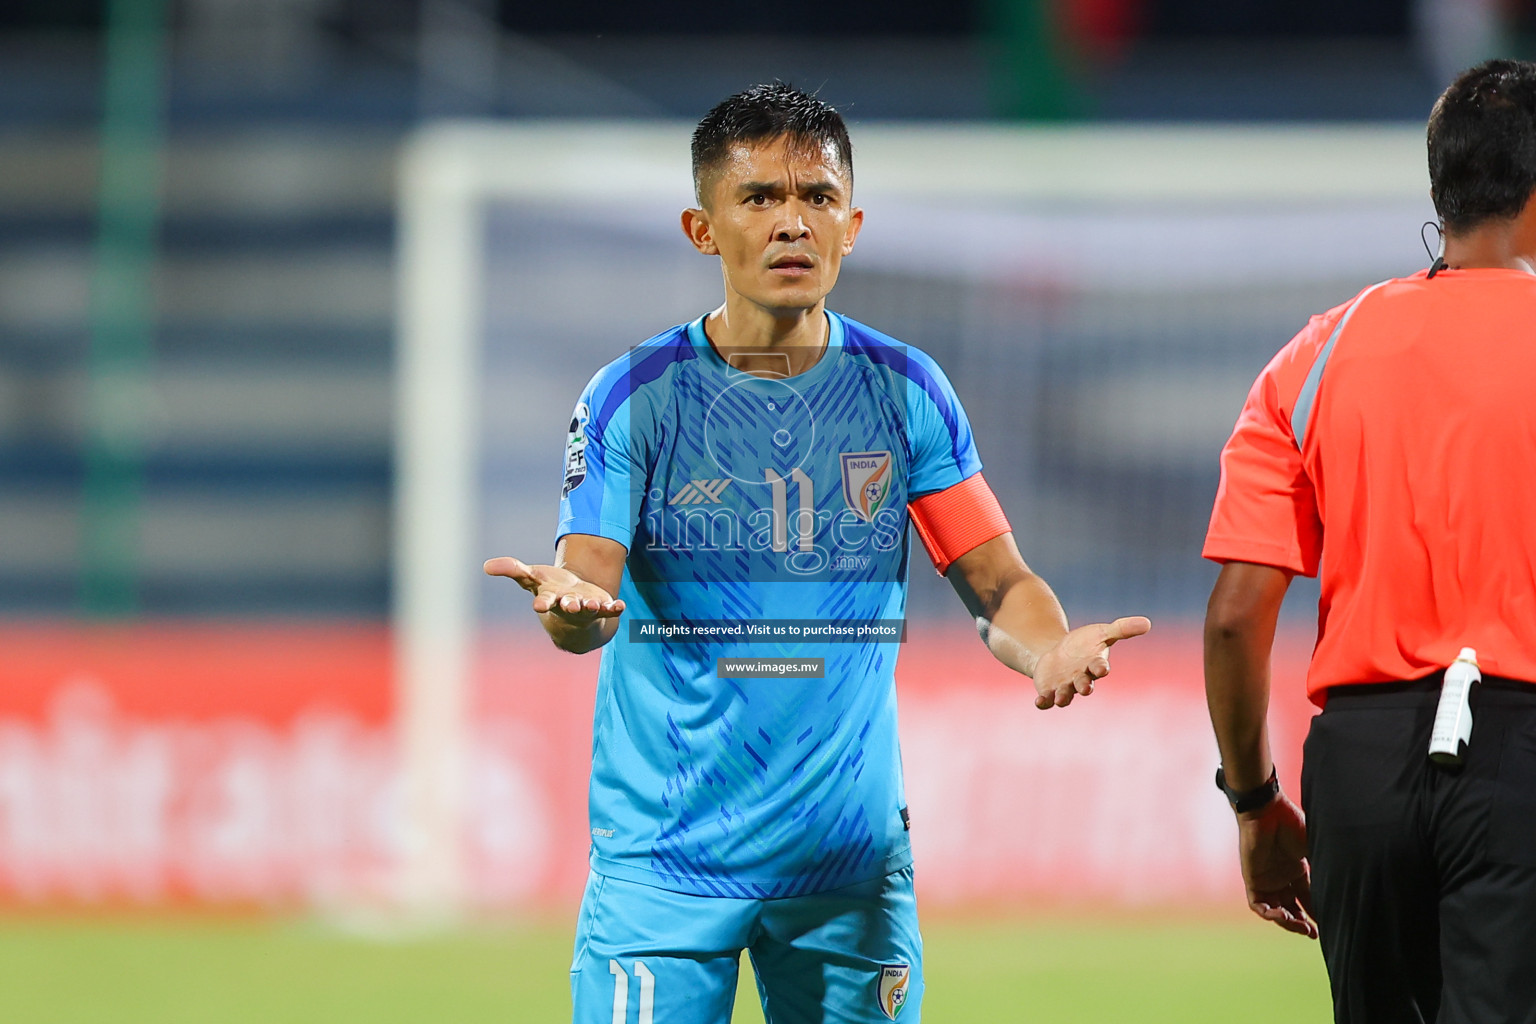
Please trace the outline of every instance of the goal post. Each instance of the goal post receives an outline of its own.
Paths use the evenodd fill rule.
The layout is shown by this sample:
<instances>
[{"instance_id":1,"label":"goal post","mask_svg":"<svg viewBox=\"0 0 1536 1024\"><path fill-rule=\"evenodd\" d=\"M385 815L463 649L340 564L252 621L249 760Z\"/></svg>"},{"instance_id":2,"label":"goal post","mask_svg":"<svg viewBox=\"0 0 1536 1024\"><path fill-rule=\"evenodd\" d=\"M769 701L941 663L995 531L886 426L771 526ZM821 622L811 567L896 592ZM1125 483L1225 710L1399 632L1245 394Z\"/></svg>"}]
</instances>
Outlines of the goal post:
<instances>
[{"instance_id":1,"label":"goal post","mask_svg":"<svg viewBox=\"0 0 1536 1024\"><path fill-rule=\"evenodd\" d=\"M620 124L515 128L494 124L446 123L425 129L409 139L399 161L398 274L393 626L404 833L398 895L402 906L431 914L458 907L466 900L462 867L463 777L476 624L474 572L489 551L475 549L475 475L483 292L483 212L495 200L571 199L587 189L658 191L658 182L687 179L687 160L666 151L674 132ZM617 164L623 168L614 181L605 172Z\"/></svg>"},{"instance_id":2,"label":"goal post","mask_svg":"<svg viewBox=\"0 0 1536 1024\"><path fill-rule=\"evenodd\" d=\"M1152 520L1164 505L1187 518L1183 460L1198 459L1213 432L1169 412L1170 393L1142 402L1139 378L1216 405L1213 424L1235 412L1230 382L1251 375L1262 340L1310 309L1275 298L1277 288L1303 289L1306 301L1419 267L1417 224L1431 217L1422 128L1416 126L1082 127L856 124L856 199L870 217L839 289L883 331L946 352L945 367L975 380L973 418L1071 415L1016 399L1022 383L1048 376L1065 388L1085 372L1072 359L1099 360L1116 344L1140 361L1098 423L1086 421L1044 444L1025 422L1011 436L1038 453L1014 468L1055 489L1004 500L1074 579L1095 556L1069 528L1074 514L1073 438L1108 431L1167 471L1134 470ZM646 336L718 304L718 269L686 249L675 215L692 201L688 147L691 125L677 122L443 122L422 128L405 143L399 165L396 425L392 608L404 829L397 897L403 907L440 915L469 903L463 836L477 642L488 620L515 612L479 575L490 554L542 555L551 543L564 422L586 376ZM1143 577L1109 574L1106 583L1182 610L1193 587L1167 562L1148 562ZM1228 373L1222 331L1241 338ZM1152 541L1180 559L1183 540ZM934 341L920 335L952 307ZM1072 458L1038 455L1055 444Z\"/></svg>"}]
</instances>

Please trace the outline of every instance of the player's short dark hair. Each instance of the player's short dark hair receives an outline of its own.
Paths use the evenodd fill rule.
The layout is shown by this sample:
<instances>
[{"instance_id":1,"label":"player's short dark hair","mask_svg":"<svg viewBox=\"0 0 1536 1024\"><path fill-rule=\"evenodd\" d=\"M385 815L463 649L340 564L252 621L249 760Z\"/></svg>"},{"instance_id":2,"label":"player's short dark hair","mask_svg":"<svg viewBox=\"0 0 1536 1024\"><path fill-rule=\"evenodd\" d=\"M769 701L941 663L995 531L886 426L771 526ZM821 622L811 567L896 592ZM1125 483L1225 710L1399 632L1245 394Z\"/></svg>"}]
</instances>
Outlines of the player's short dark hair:
<instances>
[{"instance_id":1,"label":"player's short dark hair","mask_svg":"<svg viewBox=\"0 0 1536 1024\"><path fill-rule=\"evenodd\" d=\"M1536 63L1496 58L1463 72L1437 100L1429 118L1427 133L1431 193L1434 205L1448 232L1465 232L1489 220L1513 218L1520 213L1536 188Z\"/></svg>"},{"instance_id":2,"label":"player's short dark hair","mask_svg":"<svg viewBox=\"0 0 1536 1024\"><path fill-rule=\"evenodd\" d=\"M835 148L839 161L851 179L853 171L851 142L844 119L831 105L784 82L775 81L753 86L722 101L709 111L696 127L691 143L692 165L696 194L702 202L704 176L723 162L735 144L751 145L786 136L792 144L820 152L829 144Z\"/></svg>"}]
</instances>

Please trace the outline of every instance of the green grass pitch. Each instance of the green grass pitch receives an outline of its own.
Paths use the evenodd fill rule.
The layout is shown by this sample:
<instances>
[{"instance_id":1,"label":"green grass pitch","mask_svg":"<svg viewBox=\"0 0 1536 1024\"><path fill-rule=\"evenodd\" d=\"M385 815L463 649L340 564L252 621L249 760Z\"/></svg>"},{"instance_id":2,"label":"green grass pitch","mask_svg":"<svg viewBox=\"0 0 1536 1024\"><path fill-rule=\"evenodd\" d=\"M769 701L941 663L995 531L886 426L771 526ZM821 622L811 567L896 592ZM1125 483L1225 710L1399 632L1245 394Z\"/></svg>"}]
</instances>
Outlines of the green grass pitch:
<instances>
[{"instance_id":1,"label":"green grass pitch","mask_svg":"<svg viewBox=\"0 0 1536 1024\"><path fill-rule=\"evenodd\" d=\"M0 918L0 1017L23 1024L413 1024L424 1022L535 1024L568 1022L567 976L571 926L563 923L474 929L407 939L359 939L318 924L196 918L65 918L25 915ZM1315 944L1243 918L1160 920L1140 913L1127 919L1060 917L966 923L940 919L925 926L928 989L923 1011L929 1024L1049 1022L1056 1024L1229 1024L1306 1024L1330 1019L1325 973ZM744 971L736 1016L737 1024L762 1024L752 985Z\"/></svg>"}]
</instances>

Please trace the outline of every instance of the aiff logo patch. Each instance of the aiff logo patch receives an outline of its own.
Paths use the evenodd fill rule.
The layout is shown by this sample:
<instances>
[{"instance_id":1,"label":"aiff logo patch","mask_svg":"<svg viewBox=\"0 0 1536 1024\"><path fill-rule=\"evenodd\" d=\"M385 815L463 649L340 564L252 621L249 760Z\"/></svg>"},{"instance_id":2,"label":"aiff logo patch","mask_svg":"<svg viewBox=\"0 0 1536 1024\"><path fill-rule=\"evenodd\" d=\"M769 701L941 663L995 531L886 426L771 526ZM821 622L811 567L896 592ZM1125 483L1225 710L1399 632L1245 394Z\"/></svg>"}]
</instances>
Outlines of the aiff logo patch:
<instances>
[{"instance_id":1,"label":"aiff logo patch","mask_svg":"<svg viewBox=\"0 0 1536 1024\"><path fill-rule=\"evenodd\" d=\"M895 1020L905 1003L912 969L908 963L881 965L880 970L878 997L880 1010L887 1019Z\"/></svg>"},{"instance_id":2,"label":"aiff logo patch","mask_svg":"<svg viewBox=\"0 0 1536 1024\"><path fill-rule=\"evenodd\" d=\"M866 522L872 522L876 513L891 494L893 455L888 451L840 453L843 493L847 507Z\"/></svg>"}]
</instances>

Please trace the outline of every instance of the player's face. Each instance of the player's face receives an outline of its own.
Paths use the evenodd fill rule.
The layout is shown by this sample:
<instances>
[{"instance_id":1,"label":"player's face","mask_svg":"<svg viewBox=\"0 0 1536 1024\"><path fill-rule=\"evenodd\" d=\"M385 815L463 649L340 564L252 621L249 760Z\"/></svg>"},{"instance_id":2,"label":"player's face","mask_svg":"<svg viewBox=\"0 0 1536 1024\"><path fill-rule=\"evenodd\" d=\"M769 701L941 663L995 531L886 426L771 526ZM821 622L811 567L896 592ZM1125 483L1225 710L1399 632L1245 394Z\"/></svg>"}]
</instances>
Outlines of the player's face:
<instances>
[{"instance_id":1,"label":"player's face","mask_svg":"<svg viewBox=\"0 0 1536 1024\"><path fill-rule=\"evenodd\" d=\"M832 146L822 151L793 146L788 138L782 137L753 145L736 145L723 165L705 180L704 209L684 212L683 227L701 253L720 256L727 290L778 316L816 307L836 283L842 258L850 252L862 223L862 211L851 205L851 183Z\"/></svg>"}]
</instances>

